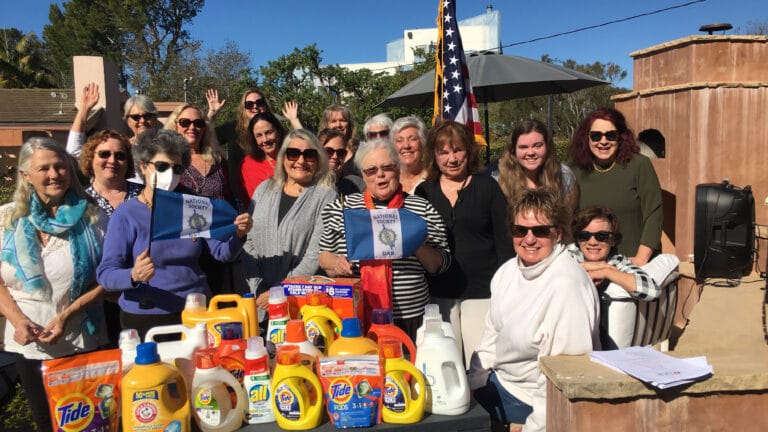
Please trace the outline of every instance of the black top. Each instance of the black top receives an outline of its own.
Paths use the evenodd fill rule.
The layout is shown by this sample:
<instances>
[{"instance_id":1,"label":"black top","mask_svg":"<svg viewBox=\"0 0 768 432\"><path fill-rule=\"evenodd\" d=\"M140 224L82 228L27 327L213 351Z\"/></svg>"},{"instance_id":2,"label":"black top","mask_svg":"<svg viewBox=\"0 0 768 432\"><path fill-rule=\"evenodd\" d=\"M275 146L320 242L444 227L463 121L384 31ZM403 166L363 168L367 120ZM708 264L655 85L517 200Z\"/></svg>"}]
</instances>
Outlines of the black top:
<instances>
[{"instance_id":1,"label":"black top","mask_svg":"<svg viewBox=\"0 0 768 432\"><path fill-rule=\"evenodd\" d=\"M507 211L507 202L498 184L492 177L483 175L473 175L470 181L459 193L455 206L451 207L449 200L442 192L438 179L421 183L414 193L427 199L443 218L447 229L449 245L453 255L451 266L445 273L429 278L430 294L436 297L451 298L490 298L490 281L499 266L514 256L514 251L512 241L508 234L506 219Z\"/></svg>"},{"instance_id":2,"label":"black top","mask_svg":"<svg viewBox=\"0 0 768 432\"><path fill-rule=\"evenodd\" d=\"M278 226L284 217L288 212L294 204L297 201L298 197L293 197L288 195L284 192L282 192L278 211Z\"/></svg>"}]
</instances>

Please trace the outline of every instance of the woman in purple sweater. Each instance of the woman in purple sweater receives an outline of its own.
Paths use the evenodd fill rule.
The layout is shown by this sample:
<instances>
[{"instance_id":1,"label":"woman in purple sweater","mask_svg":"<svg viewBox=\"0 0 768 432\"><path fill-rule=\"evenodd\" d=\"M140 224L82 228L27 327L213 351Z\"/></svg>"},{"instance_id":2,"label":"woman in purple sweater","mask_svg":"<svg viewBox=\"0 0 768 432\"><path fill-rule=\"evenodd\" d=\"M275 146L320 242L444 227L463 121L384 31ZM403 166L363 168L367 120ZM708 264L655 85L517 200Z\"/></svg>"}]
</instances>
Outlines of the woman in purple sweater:
<instances>
[{"instance_id":1,"label":"woman in purple sweater","mask_svg":"<svg viewBox=\"0 0 768 432\"><path fill-rule=\"evenodd\" d=\"M149 230L153 189L147 185L139 196L126 202L116 209L110 221L104 243L103 257L97 271L98 282L108 291L121 292L119 300L121 328L137 328L142 339L148 329L155 326L181 323L180 316L187 295L193 293L203 293L210 297L210 290L206 277L199 264L199 257L206 243L213 257L220 261L228 261L234 258L242 248L243 238L251 227L251 218L247 213L239 215L235 218L236 232L227 242L210 239L177 239L152 242L151 255L148 251L150 234ZM185 192L177 188L181 174L190 163L190 150L183 137L175 131L161 130L142 133L133 148L135 165L146 185L156 184L157 188Z\"/></svg>"}]
</instances>

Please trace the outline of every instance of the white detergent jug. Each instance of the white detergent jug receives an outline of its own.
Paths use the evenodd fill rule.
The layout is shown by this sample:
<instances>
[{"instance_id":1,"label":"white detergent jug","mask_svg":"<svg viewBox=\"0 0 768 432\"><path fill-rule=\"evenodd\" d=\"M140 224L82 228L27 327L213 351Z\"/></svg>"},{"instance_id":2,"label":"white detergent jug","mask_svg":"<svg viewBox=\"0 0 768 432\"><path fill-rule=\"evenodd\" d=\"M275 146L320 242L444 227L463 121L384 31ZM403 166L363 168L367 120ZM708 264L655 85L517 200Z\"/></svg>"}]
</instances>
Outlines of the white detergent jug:
<instances>
[{"instance_id":1,"label":"white detergent jug","mask_svg":"<svg viewBox=\"0 0 768 432\"><path fill-rule=\"evenodd\" d=\"M137 354L137 347L141 342L137 329L125 329L120 332L119 339L119 348L121 349L122 357L122 370L123 374L127 373L132 368L135 363L135 359Z\"/></svg>"},{"instance_id":2,"label":"white detergent jug","mask_svg":"<svg viewBox=\"0 0 768 432\"><path fill-rule=\"evenodd\" d=\"M439 310L439 306L436 304L427 304L425 307L425 312L423 316L423 323L417 330L416 340L415 342L417 346L423 341L424 334L428 320L429 321L435 320L440 322L443 334L454 339L455 341L456 337L452 325L448 322L443 321L442 316Z\"/></svg>"},{"instance_id":3,"label":"white detergent jug","mask_svg":"<svg viewBox=\"0 0 768 432\"><path fill-rule=\"evenodd\" d=\"M234 376L220 365L218 350L214 348L208 348L197 351L195 355L196 367L191 387L191 405L194 417L198 427L203 432L233 432L241 427L245 413L248 409L248 399L243 388ZM230 395L229 388L234 390L234 397Z\"/></svg>"},{"instance_id":4,"label":"white detergent jug","mask_svg":"<svg viewBox=\"0 0 768 432\"><path fill-rule=\"evenodd\" d=\"M197 349L207 348L208 344L206 324L198 321L192 329L182 324L160 326L154 327L147 331L145 338L145 342L156 342L158 354L163 362L176 366L182 373L187 382L190 384L195 371L194 354ZM183 335L183 339L170 341L158 342L154 339L161 335L177 335L179 334Z\"/></svg>"},{"instance_id":5,"label":"white detergent jug","mask_svg":"<svg viewBox=\"0 0 768 432\"><path fill-rule=\"evenodd\" d=\"M462 357L458 351L455 340L445 335L442 329L442 321L432 319L426 322L423 340L417 344L416 367L424 373L426 384L426 398L425 411L435 414L444 415L459 415L468 411L470 407L470 392Z\"/></svg>"}]
</instances>

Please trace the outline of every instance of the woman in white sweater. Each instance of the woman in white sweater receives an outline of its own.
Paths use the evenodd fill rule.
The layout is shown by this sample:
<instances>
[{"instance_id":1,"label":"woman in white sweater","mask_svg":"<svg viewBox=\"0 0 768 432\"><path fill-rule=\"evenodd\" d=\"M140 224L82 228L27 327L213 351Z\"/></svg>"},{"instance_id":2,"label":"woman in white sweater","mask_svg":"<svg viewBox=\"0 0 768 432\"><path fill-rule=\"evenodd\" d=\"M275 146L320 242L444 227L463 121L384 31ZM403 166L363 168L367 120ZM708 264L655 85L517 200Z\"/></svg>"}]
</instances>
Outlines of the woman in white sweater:
<instances>
[{"instance_id":1,"label":"woman in white sweater","mask_svg":"<svg viewBox=\"0 0 768 432\"><path fill-rule=\"evenodd\" d=\"M486 317L483 335L471 361L469 379L476 400L488 410L494 420L507 424L524 424L523 431L542 431L546 429L546 378L539 369L538 361L541 357L561 354L576 355L587 353L599 346L598 334L599 304L595 289L587 274L570 255L563 245L568 238L567 212L554 194L545 189L527 190L510 210L510 230L517 256L501 266L492 278L490 309ZM509 429L513 431L521 429L513 426Z\"/></svg>"}]
</instances>

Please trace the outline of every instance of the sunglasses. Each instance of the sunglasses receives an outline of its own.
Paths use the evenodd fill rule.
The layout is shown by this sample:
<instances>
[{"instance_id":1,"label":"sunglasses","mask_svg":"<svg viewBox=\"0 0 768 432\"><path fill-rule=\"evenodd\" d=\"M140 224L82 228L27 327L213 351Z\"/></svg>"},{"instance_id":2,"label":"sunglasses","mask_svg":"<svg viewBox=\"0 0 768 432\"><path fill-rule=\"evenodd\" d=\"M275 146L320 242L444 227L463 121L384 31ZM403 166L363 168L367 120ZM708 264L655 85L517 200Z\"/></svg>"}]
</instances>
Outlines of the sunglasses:
<instances>
[{"instance_id":1,"label":"sunglasses","mask_svg":"<svg viewBox=\"0 0 768 432\"><path fill-rule=\"evenodd\" d=\"M379 170L385 173L390 172L394 172L397 167L395 164L385 164L387 165L382 165L378 167L374 166L362 170L362 173L366 176L370 177L378 174Z\"/></svg>"},{"instance_id":2,"label":"sunglasses","mask_svg":"<svg viewBox=\"0 0 768 432\"><path fill-rule=\"evenodd\" d=\"M347 154L348 153L346 149L334 149L330 147L325 147L325 151L328 157L332 158L335 153L337 155L339 159L345 159L345 158Z\"/></svg>"},{"instance_id":3,"label":"sunglasses","mask_svg":"<svg viewBox=\"0 0 768 432\"><path fill-rule=\"evenodd\" d=\"M375 139L378 137L382 138L386 138L389 136L389 132L391 132L387 129L384 129L386 130L366 132L368 133L366 135L368 139Z\"/></svg>"},{"instance_id":4,"label":"sunglasses","mask_svg":"<svg viewBox=\"0 0 768 432\"><path fill-rule=\"evenodd\" d=\"M617 141L619 137L618 131L614 130L605 132L594 131L590 131L588 136L592 142L599 142L603 136L609 141Z\"/></svg>"},{"instance_id":5,"label":"sunglasses","mask_svg":"<svg viewBox=\"0 0 768 432\"><path fill-rule=\"evenodd\" d=\"M262 99L259 99L255 101L245 101L244 104L245 109L250 110L256 108L254 107L262 108L267 106L266 102Z\"/></svg>"},{"instance_id":6,"label":"sunglasses","mask_svg":"<svg viewBox=\"0 0 768 432\"><path fill-rule=\"evenodd\" d=\"M147 113L143 114L131 114L127 116L136 122L137 122L141 119L144 119L145 122L148 121L155 119L156 115L155 113Z\"/></svg>"},{"instance_id":7,"label":"sunglasses","mask_svg":"<svg viewBox=\"0 0 768 432\"><path fill-rule=\"evenodd\" d=\"M301 155L305 161L317 161L319 157L319 152L314 149L309 149L301 150L294 148L286 148L285 155L286 159L292 162L297 161Z\"/></svg>"},{"instance_id":8,"label":"sunglasses","mask_svg":"<svg viewBox=\"0 0 768 432\"><path fill-rule=\"evenodd\" d=\"M148 164L152 164L157 172L161 173L166 171L167 169L172 168L173 173L177 175L181 175L185 169L182 165L174 164L168 162L162 161L149 161Z\"/></svg>"},{"instance_id":9,"label":"sunglasses","mask_svg":"<svg viewBox=\"0 0 768 432\"><path fill-rule=\"evenodd\" d=\"M115 160L119 161L123 161L127 160L127 153L122 151L118 151L112 152L108 150L103 150L96 153L99 158L104 159L109 159L114 153L114 156Z\"/></svg>"},{"instance_id":10,"label":"sunglasses","mask_svg":"<svg viewBox=\"0 0 768 432\"><path fill-rule=\"evenodd\" d=\"M191 125L195 125L193 126L198 129L203 129L205 126L205 120L201 119L197 119L193 120L185 118L182 118L177 120L178 125L182 127L183 128L187 128Z\"/></svg>"},{"instance_id":11,"label":"sunglasses","mask_svg":"<svg viewBox=\"0 0 768 432\"><path fill-rule=\"evenodd\" d=\"M584 230L576 232L576 237L579 242L584 242L589 241L592 236L599 242L607 242L611 240L614 236L614 232L604 231L592 232Z\"/></svg>"},{"instance_id":12,"label":"sunglasses","mask_svg":"<svg viewBox=\"0 0 768 432\"><path fill-rule=\"evenodd\" d=\"M551 225L525 226L516 224L511 226L511 233L513 237L517 238L521 238L526 236L530 230L536 238L542 238L549 237L551 233L551 229L555 227Z\"/></svg>"}]
</instances>

